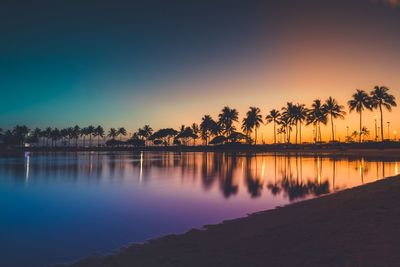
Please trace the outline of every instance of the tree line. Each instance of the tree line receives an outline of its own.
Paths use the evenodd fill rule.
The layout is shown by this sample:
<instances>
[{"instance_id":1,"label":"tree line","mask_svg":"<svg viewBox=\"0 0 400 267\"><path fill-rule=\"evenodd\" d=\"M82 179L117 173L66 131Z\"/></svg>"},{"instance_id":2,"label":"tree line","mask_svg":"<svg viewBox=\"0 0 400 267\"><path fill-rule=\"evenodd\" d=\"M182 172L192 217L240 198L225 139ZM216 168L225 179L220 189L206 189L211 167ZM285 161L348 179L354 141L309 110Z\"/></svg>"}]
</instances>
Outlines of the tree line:
<instances>
[{"instance_id":1,"label":"tree line","mask_svg":"<svg viewBox=\"0 0 400 267\"><path fill-rule=\"evenodd\" d=\"M346 115L345 106L339 104L336 99L330 97L324 101L316 98L309 108L304 104L289 102L280 109L271 109L264 118L259 107L250 107L241 122L241 132L237 129L235 123L239 123L239 112L235 109L227 106L222 109L216 120L209 115L204 115L199 125L194 123L190 126L181 125L181 129L165 128L155 131L148 125L138 129L126 140L121 140L127 136L127 132L124 127L116 128L110 128L107 133L101 125L84 127L75 126L61 129L48 127L44 130L37 128L31 130L26 126L17 125L13 129L4 131L0 128L0 139L4 145L22 146L28 143L45 147L66 146L101 146L100 141L107 137L106 146L121 146L130 145L134 146L157 145L195 145L197 139L201 139L204 145L211 145L227 143L238 143L257 144L258 139L257 130L263 124L273 124L273 143L291 143L294 134L295 144L302 143L302 127L313 126L313 139L315 143L322 142L321 126L330 125L332 142L336 142L334 123L336 119L344 119ZM369 93L358 88L347 103L350 112L357 112L359 116L359 130L347 135L345 141L353 141L356 137L360 143L369 135L369 131L363 124L363 112L367 110L378 110L380 114L380 140L384 142L384 110L390 111L397 106L395 97L389 93L389 88L382 86L377 86Z\"/></svg>"}]
</instances>

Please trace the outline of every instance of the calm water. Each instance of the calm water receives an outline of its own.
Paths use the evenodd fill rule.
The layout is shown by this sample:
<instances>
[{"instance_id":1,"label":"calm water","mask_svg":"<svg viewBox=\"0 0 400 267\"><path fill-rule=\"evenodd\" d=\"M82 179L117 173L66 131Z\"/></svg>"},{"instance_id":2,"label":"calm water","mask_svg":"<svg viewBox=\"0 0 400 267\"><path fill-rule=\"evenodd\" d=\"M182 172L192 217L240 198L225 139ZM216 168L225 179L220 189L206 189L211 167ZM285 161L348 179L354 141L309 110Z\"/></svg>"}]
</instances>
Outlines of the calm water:
<instances>
[{"instance_id":1,"label":"calm water","mask_svg":"<svg viewBox=\"0 0 400 267\"><path fill-rule=\"evenodd\" d=\"M192 228L246 215L252 212L268 209L289 203L373 181L383 177L398 174L398 159L386 160L369 160L361 157L345 158L334 158L315 156L289 156L282 154L263 154L179 153L156 152L127 153L35 153L11 157L0 157L0 266L46 266L59 262L70 262L95 253L108 253L132 242L138 242L169 233L180 233Z\"/></svg>"}]
</instances>

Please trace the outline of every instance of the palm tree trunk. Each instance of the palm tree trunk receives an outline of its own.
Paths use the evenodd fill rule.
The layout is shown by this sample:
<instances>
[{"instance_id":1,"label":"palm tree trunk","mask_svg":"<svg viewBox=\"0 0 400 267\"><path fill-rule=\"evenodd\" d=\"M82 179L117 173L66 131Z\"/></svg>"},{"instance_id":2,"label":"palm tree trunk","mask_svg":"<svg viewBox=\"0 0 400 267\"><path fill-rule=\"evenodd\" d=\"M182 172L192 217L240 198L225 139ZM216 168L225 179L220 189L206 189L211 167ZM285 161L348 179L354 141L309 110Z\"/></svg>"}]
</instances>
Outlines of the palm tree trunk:
<instances>
[{"instance_id":1,"label":"palm tree trunk","mask_svg":"<svg viewBox=\"0 0 400 267\"><path fill-rule=\"evenodd\" d=\"M360 118L359 133L359 143L361 143L361 142L362 136L361 138L362 134L361 132L362 128L362 110L360 110Z\"/></svg>"},{"instance_id":2,"label":"palm tree trunk","mask_svg":"<svg viewBox=\"0 0 400 267\"><path fill-rule=\"evenodd\" d=\"M295 142L297 145L298 141L298 121L296 121L296 134L295 136L296 138Z\"/></svg>"},{"instance_id":3,"label":"palm tree trunk","mask_svg":"<svg viewBox=\"0 0 400 267\"><path fill-rule=\"evenodd\" d=\"M276 123L274 119L274 144L276 144Z\"/></svg>"},{"instance_id":4,"label":"palm tree trunk","mask_svg":"<svg viewBox=\"0 0 400 267\"><path fill-rule=\"evenodd\" d=\"M334 125L333 118L332 114L330 114L331 116L331 120L332 134L332 141L335 141L334 130Z\"/></svg>"},{"instance_id":5,"label":"palm tree trunk","mask_svg":"<svg viewBox=\"0 0 400 267\"><path fill-rule=\"evenodd\" d=\"M302 126L300 121L299 126L299 142L301 145L302 141Z\"/></svg>"},{"instance_id":6,"label":"palm tree trunk","mask_svg":"<svg viewBox=\"0 0 400 267\"><path fill-rule=\"evenodd\" d=\"M381 139L383 143L384 140L384 136L383 121L383 115L382 106L381 104L379 105L381 120Z\"/></svg>"},{"instance_id":7,"label":"palm tree trunk","mask_svg":"<svg viewBox=\"0 0 400 267\"><path fill-rule=\"evenodd\" d=\"M318 128L319 138L319 142L322 142L322 136L320 123L318 123Z\"/></svg>"},{"instance_id":8,"label":"palm tree trunk","mask_svg":"<svg viewBox=\"0 0 400 267\"><path fill-rule=\"evenodd\" d=\"M257 128L255 128L255 145L257 145Z\"/></svg>"}]
</instances>

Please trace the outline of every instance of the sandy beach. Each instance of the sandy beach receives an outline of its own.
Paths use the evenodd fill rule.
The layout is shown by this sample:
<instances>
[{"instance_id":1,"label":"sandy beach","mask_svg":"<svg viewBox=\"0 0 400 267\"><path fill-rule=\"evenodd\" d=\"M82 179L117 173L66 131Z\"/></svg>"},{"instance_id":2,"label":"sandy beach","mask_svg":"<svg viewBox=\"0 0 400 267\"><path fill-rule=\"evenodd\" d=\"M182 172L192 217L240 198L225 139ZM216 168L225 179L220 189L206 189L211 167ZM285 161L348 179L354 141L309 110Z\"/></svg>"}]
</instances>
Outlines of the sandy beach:
<instances>
[{"instance_id":1,"label":"sandy beach","mask_svg":"<svg viewBox=\"0 0 400 267\"><path fill-rule=\"evenodd\" d=\"M268 211L252 214L247 217L229 221L216 225L206 226L204 230L193 230L181 235L172 235L153 240L146 243L129 246L112 255L90 257L72 265L73 267L130 266L400 266L400 176L396 176L315 199L305 201Z\"/></svg>"}]
</instances>

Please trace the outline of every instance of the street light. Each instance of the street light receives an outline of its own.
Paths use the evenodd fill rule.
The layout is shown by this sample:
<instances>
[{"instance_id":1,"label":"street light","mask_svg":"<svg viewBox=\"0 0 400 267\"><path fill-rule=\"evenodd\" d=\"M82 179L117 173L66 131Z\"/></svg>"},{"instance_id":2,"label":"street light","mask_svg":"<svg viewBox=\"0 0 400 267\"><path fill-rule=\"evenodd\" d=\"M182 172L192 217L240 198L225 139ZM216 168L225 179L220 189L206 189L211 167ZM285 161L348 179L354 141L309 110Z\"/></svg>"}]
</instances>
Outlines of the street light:
<instances>
[{"instance_id":1,"label":"street light","mask_svg":"<svg viewBox=\"0 0 400 267\"><path fill-rule=\"evenodd\" d=\"M387 124L388 130L388 139L390 142L390 123L388 120Z\"/></svg>"},{"instance_id":2,"label":"street light","mask_svg":"<svg viewBox=\"0 0 400 267\"><path fill-rule=\"evenodd\" d=\"M393 133L394 133L394 141L398 140L397 139L397 132L395 129Z\"/></svg>"}]
</instances>

